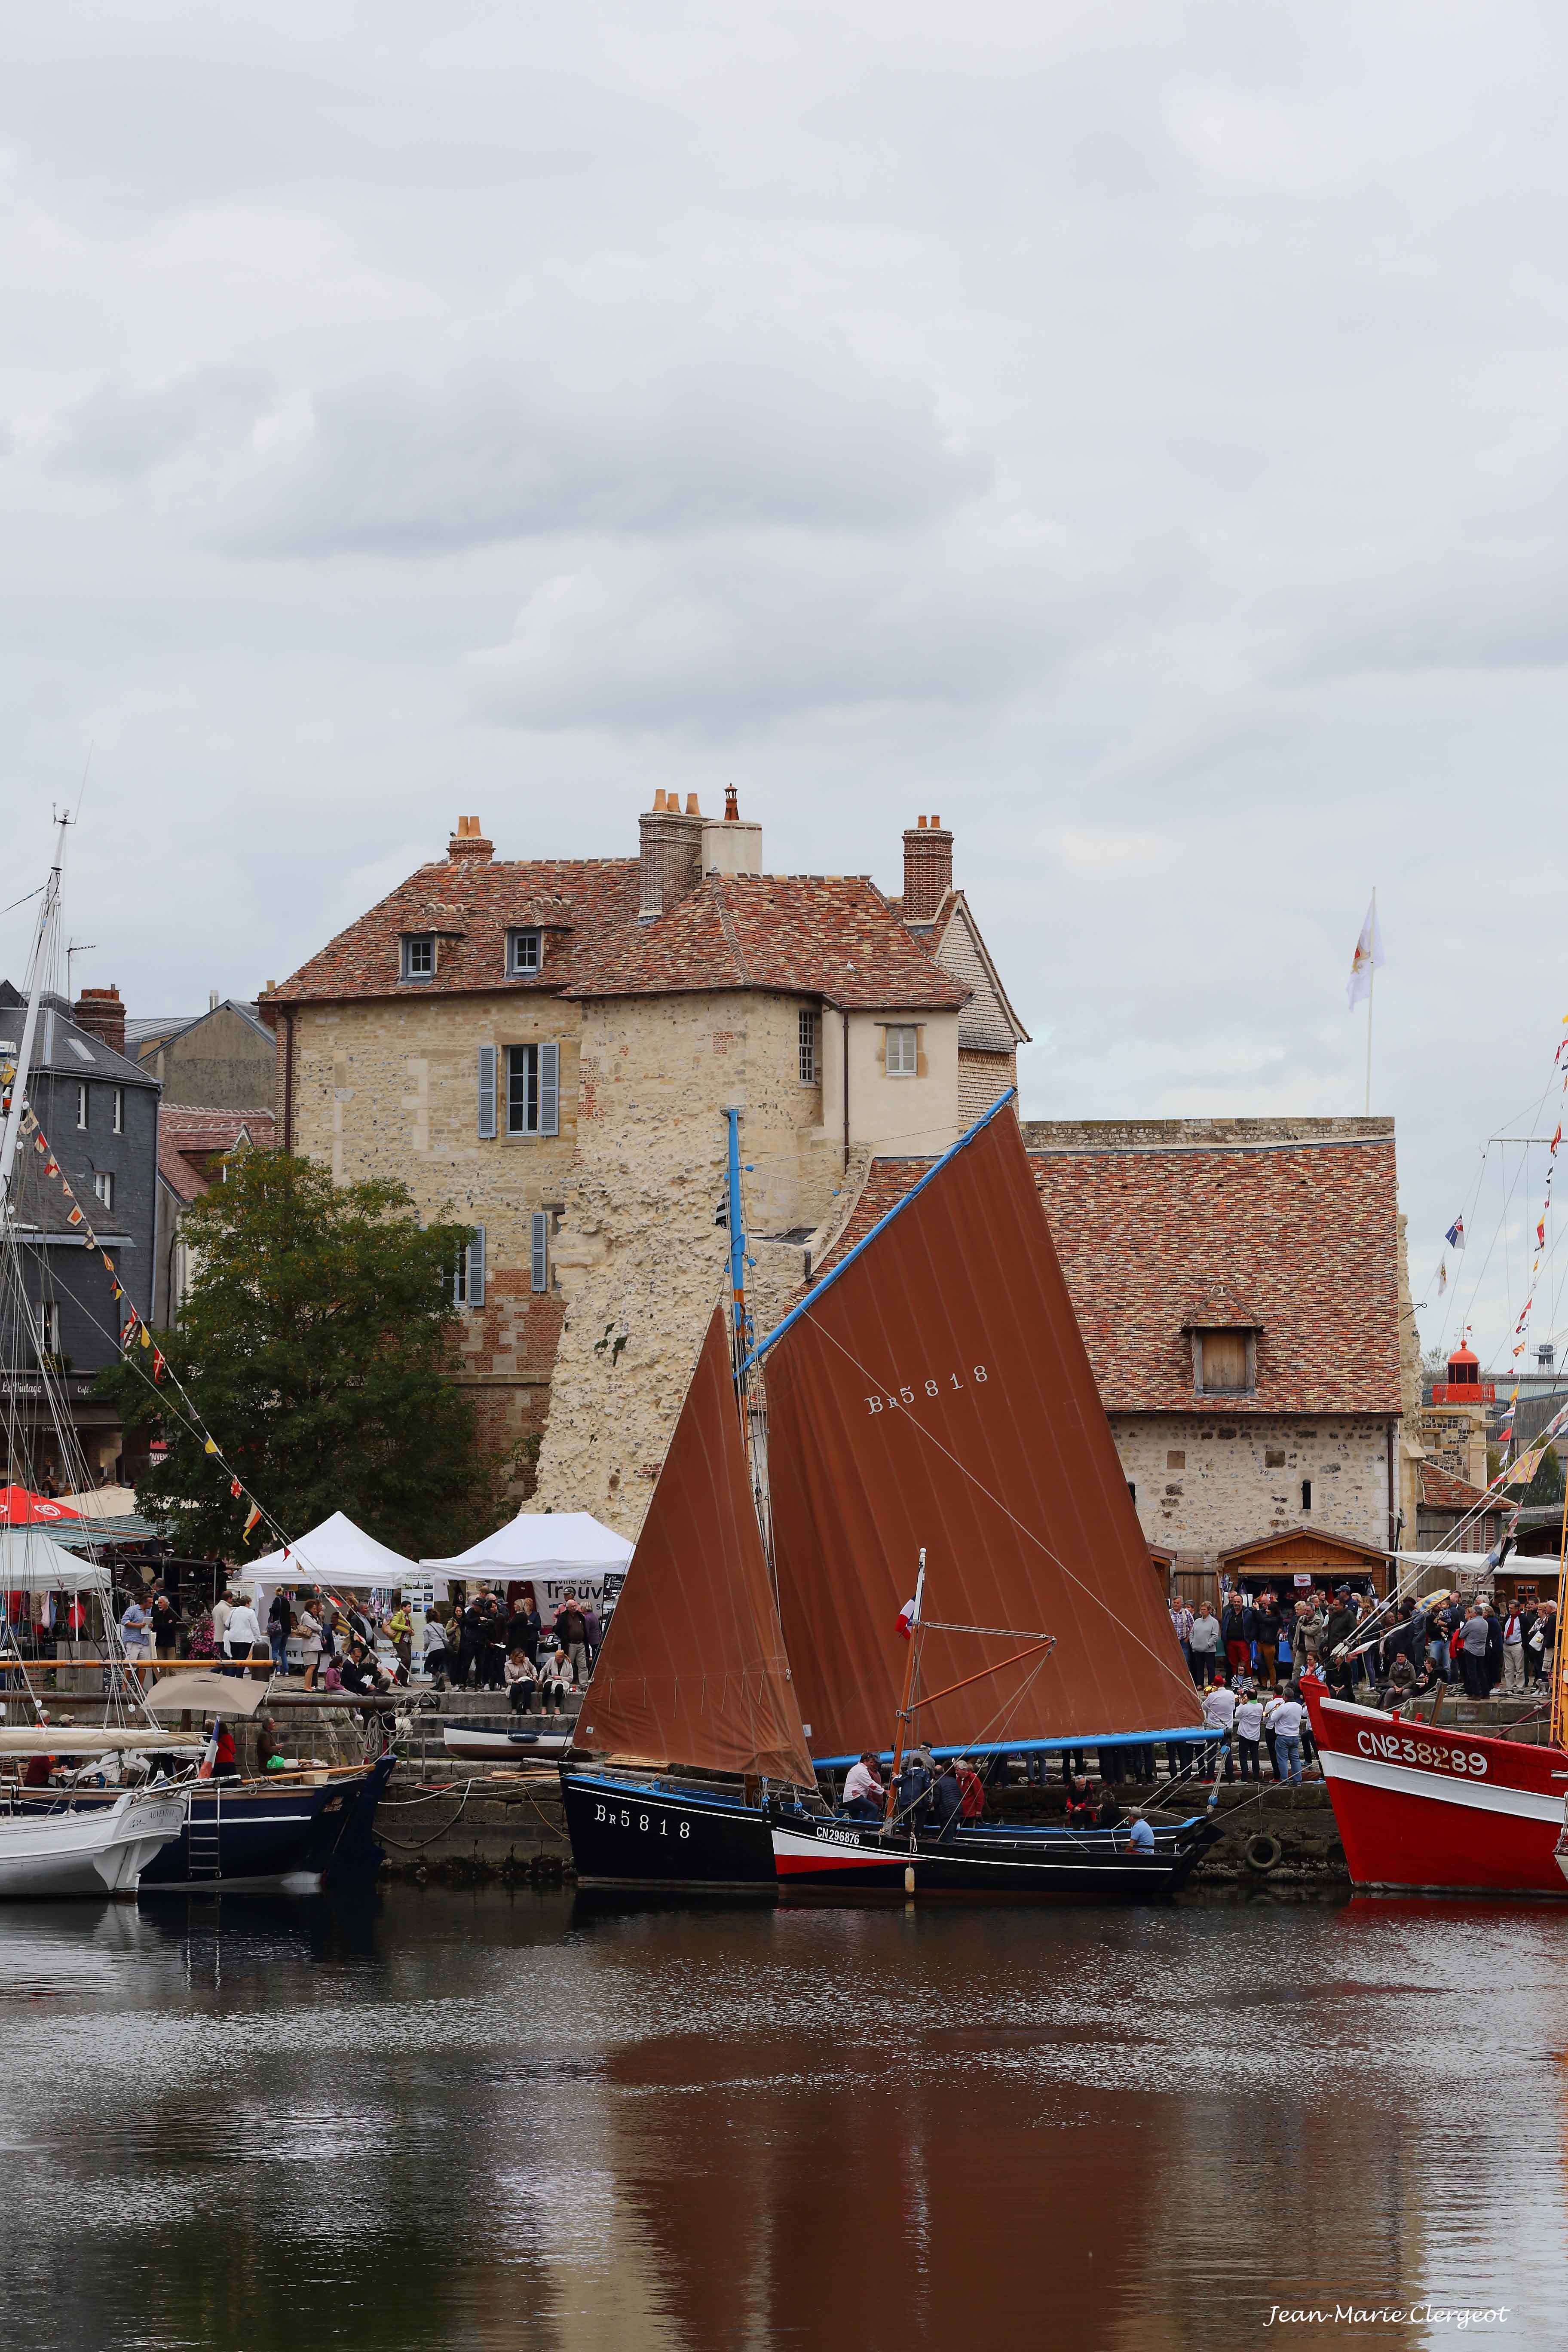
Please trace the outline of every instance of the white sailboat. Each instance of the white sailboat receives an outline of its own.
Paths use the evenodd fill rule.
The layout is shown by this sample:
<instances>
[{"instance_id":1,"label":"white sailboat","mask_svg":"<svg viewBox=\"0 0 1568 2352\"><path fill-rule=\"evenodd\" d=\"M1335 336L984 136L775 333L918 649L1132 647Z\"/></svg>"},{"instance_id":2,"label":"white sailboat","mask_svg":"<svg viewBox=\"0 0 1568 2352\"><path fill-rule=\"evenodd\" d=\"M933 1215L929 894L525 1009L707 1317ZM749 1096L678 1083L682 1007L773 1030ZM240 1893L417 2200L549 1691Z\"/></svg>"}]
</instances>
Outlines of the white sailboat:
<instances>
[{"instance_id":1,"label":"white sailboat","mask_svg":"<svg viewBox=\"0 0 1568 2352\"><path fill-rule=\"evenodd\" d=\"M0 1815L0 1898L135 1895L142 1871L167 1843L179 1837L185 1825L190 1792L182 1787L128 1791L108 1806L43 1813Z\"/></svg>"}]
</instances>

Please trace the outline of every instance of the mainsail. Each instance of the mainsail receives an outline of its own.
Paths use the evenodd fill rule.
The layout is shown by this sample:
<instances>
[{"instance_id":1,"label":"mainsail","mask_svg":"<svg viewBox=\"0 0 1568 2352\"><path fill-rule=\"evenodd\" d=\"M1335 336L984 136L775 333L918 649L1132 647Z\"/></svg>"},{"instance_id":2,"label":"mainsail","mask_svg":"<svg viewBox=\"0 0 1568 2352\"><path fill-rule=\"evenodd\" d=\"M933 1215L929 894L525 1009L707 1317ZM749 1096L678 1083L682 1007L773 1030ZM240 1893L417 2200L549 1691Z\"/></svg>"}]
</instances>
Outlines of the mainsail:
<instances>
[{"instance_id":1,"label":"mainsail","mask_svg":"<svg viewBox=\"0 0 1568 2352\"><path fill-rule=\"evenodd\" d=\"M944 1633L926 1637L921 1685L937 1690L994 1665L963 1691L919 1708L918 1736L947 1747L1170 1729L1201 1722L1201 1709L1172 1629L1047 1225L1015 1116L1000 1109L946 1160L757 1351L764 1358L772 1534L783 1630L814 1755L826 1759L885 1747L892 1732L906 1652L897 1628L922 1547L928 1557L927 1622L1056 1637L1054 1652L1006 1667L1027 1640Z\"/></svg>"},{"instance_id":2,"label":"mainsail","mask_svg":"<svg viewBox=\"0 0 1568 2352\"><path fill-rule=\"evenodd\" d=\"M813 1780L751 1492L724 1319L715 1308L630 1567L593 1675L573 1744L577 1750L730 1773L762 1774L809 1787Z\"/></svg>"}]
</instances>

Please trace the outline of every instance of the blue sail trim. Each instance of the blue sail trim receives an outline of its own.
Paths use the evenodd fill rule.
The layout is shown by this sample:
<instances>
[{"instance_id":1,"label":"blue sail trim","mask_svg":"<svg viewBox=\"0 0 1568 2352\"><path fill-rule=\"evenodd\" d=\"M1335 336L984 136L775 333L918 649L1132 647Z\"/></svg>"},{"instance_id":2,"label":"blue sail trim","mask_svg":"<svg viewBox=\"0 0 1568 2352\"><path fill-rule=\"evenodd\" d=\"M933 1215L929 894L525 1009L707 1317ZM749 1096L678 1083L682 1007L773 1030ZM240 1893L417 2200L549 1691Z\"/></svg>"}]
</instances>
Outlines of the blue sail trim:
<instances>
[{"instance_id":1,"label":"blue sail trim","mask_svg":"<svg viewBox=\"0 0 1568 2352\"><path fill-rule=\"evenodd\" d=\"M942 1154L900 1200L890 1208L828 1275L766 1337L760 1340L742 1364L737 1378L742 1378L801 1316L808 1312L826 1291L846 1273L858 1258L948 1165L1016 1097L1016 1088L1009 1088L962 1137Z\"/></svg>"},{"instance_id":2,"label":"blue sail trim","mask_svg":"<svg viewBox=\"0 0 1568 2352\"><path fill-rule=\"evenodd\" d=\"M1059 1738L978 1742L926 1748L936 1759L962 1757L1005 1756L1149 1746L1166 1743L1209 1743L1222 1736L1215 1727L1188 1726L1179 1727L1102 1736L1090 1731ZM813 1758L816 1770L846 1769L859 1760L858 1754ZM880 1761L891 1762L891 1748L879 1751Z\"/></svg>"}]
</instances>

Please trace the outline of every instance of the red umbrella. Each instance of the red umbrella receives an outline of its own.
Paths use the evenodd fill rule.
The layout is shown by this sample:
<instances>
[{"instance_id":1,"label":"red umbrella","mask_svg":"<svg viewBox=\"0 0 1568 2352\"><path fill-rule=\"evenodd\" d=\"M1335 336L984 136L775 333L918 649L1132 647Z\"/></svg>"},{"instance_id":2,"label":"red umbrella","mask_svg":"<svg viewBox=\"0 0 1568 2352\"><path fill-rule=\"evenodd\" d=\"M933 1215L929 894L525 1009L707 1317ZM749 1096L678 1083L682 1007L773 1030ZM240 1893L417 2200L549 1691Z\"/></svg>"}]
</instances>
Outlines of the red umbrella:
<instances>
[{"instance_id":1,"label":"red umbrella","mask_svg":"<svg viewBox=\"0 0 1568 2352\"><path fill-rule=\"evenodd\" d=\"M0 1526L22 1526L67 1522L80 1523L80 1513L16 1485L0 1488Z\"/></svg>"}]
</instances>

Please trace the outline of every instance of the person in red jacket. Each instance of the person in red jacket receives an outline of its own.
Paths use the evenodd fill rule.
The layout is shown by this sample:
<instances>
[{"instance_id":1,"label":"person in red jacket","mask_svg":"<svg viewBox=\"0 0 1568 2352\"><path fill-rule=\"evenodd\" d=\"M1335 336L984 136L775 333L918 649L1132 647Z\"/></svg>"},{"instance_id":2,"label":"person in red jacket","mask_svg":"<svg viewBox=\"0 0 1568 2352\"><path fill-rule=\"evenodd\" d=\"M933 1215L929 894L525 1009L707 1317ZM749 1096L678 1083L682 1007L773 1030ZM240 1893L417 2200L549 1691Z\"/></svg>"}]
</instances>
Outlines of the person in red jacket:
<instances>
[{"instance_id":1,"label":"person in red jacket","mask_svg":"<svg viewBox=\"0 0 1568 2352\"><path fill-rule=\"evenodd\" d=\"M982 1820L984 1810L984 1789L979 1775L966 1759L960 1757L954 1762L961 1792L960 1821L964 1828L972 1827Z\"/></svg>"}]
</instances>

